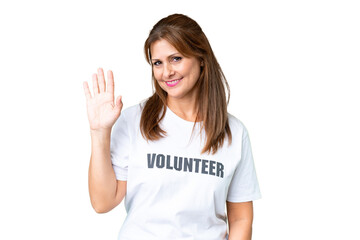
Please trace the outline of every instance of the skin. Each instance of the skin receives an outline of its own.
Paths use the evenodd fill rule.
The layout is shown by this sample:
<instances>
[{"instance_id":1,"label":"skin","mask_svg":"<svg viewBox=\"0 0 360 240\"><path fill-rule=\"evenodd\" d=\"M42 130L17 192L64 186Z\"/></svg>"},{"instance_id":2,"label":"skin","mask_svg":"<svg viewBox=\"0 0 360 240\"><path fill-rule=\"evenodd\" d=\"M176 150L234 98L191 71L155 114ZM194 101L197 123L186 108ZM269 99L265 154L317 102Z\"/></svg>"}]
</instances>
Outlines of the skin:
<instances>
[{"instance_id":1,"label":"skin","mask_svg":"<svg viewBox=\"0 0 360 240\"><path fill-rule=\"evenodd\" d=\"M112 71L108 71L108 83L106 84L103 69L99 68L97 74L93 74L93 96L91 93L87 82L83 83L84 92L86 97L88 119L89 119L91 139L91 155L88 176L89 191L91 203L94 209L98 213L106 213L118 205L123 199L126 193L127 181L120 181L116 179L110 157L110 139L112 126L120 115L123 105L121 100L121 96L118 96L114 105L114 81Z\"/></svg>"},{"instance_id":2,"label":"skin","mask_svg":"<svg viewBox=\"0 0 360 240\"><path fill-rule=\"evenodd\" d=\"M251 240L252 234L253 211L253 201L236 203L226 201L228 219L229 229L229 233L228 240Z\"/></svg>"},{"instance_id":3,"label":"skin","mask_svg":"<svg viewBox=\"0 0 360 240\"><path fill-rule=\"evenodd\" d=\"M108 81L106 85L103 69L99 68L97 74L93 74L93 96L91 93L87 82L83 82L84 92L86 97L88 118L89 119L92 148L89 169L89 191L91 203L94 209L98 213L104 213L108 212L121 203L126 194L127 181L120 181L116 179L114 171L112 167L110 156L110 139L112 126L120 115L123 106L121 96L114 99L114 80L112 71L107 72ZM165 40L158 40L152 44L151 48L152 58L152 67L155 78L163 89L168 93L168 107L174 112L182 118L188 121L195 121L197 107L196 104L196 92L195 85L199 78L201 62L197 59L193 57L186 57L181 54L169 43ZM229 229L229 240L251 240L253 215L253 206L252 202L235 203L226 201ZM182 79L176 86L172 87L167 86L165 82L170 81L176 79Z\"/></svg>"},{"instance_id":4,"label":"skin","mask_svg":"<svg viewBox=\"0 0 360 240\"><path fill-rule=\"evenodd\" d=\"M162 89L168 93L168 107L174 112L182 118L189 121L195 121L197 111L196 100L196 90L194 87L200 76L200 69L201 63L196 57L186 57L179 53L177 49L171 45L168 41L162 39L157 41L156 41L151 45L150 49L152 57L152 68L155 78ZM175 79L181 79L180 81L176 86L172 87L167 86L165 82L170 81Z\"/></svg>"}]
</instances>

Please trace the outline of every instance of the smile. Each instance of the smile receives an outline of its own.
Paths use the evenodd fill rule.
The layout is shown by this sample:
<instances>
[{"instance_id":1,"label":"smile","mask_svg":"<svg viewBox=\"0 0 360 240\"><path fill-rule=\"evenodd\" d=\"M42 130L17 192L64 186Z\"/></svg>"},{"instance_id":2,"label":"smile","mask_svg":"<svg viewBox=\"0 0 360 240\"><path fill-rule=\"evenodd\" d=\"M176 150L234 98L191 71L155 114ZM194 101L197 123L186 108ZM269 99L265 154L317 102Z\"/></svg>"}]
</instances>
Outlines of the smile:
<instances>
[{"instance_id":1,"label":"smile","mask_svg":"<svg viewBox=\"0 0 360 240\"><path fill-rule=\"evenodd\" d=\"M173 87L177 85L182 79L181 77L180 79L178 79L170 81L165 81L166 85L170 87Z\"/></svg>"}]
</instances>

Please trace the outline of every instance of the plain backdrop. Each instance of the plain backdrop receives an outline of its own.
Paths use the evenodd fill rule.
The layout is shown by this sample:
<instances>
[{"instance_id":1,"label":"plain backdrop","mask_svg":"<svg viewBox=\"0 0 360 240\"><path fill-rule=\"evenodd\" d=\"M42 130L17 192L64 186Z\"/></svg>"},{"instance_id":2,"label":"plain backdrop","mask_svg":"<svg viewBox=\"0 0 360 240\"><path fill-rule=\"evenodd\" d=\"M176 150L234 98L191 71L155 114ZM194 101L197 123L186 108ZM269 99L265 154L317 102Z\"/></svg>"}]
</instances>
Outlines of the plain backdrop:
<instances>
[{"instance_id":1,"label":"plain backdrop","mask_svg":"<svg viewBox=\"0 0 360 240\"><path fill-rule=\"evenodd\" d=\"M0 192L1 223L0 239L115 239L126 215L123 202L110 213L98 214L91 208L87 182L90 153L90 135L82 83L87 80L91 84L91 75L100 67L114 72L116 95L123 95L124 108L136 104L151 95L151 70L144 57L143 44L152 26L160 19L174 13L186 14L198 22L207 36L230 85L231 95L228 111L240 119L249 130L262 198L254 202L253 239L299 240L310 239L337 239L360 240L359 226L360 140L360 86L360 18L358 1L324 1L317 0L287 1L283 0L265 1L162 1L68 1L35 1L1 1L0 6L0 90L1 123L0 128Z\"/></svg>"}]
</instances>

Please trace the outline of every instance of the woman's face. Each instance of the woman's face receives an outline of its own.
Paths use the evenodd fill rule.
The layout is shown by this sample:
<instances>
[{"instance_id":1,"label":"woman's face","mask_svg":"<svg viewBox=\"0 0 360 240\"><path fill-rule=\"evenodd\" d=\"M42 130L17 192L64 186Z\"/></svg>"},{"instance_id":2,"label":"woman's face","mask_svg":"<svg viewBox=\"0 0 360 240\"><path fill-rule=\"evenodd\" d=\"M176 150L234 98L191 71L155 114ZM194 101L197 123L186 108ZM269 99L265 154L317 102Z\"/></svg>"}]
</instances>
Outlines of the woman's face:
<instances>
[{"instance_id":1,"label":"woman's face","mask_svg":"<svg viewBox=\"0 0 360 240\"><path fill-rule=\"evenodd\" d=\"M194 87L200 76L200 63L198 59L194 57L185 57L177 51L178 50L167 41L162 39L152 43L150 48L152 59L151 58L154 76L162 89L168 93L168 100L195 100L196 92Z\"/></svg>"}]
</instances>

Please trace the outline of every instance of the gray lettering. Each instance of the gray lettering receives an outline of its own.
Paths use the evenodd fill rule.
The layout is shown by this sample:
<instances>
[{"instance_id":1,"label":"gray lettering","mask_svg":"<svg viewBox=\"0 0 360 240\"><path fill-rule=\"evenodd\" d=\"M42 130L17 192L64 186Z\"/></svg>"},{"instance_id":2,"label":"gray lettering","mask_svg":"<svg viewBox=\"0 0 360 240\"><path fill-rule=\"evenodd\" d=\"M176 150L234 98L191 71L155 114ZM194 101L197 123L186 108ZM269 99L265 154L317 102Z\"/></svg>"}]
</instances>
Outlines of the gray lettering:
<instances>
[{"instance_id":1,"label":"gray lettering","mask_svg":"<svg viewBox=\"0 0 360 240\"><path fill-rule=\"evenodd\" d=\"M215 175L215 172L214 171L216 162L211 160L210 161L209 174L211 175Z\"/></svg>"},{"instance_id":2,"label":"gray lettering","mask_svg":"<svg viewBox=\"0 0 360 240\"><path fill-rule=\"evenodd\" d=\"M225 166L221 163L217 162L217 176L218 176L222 178L223 178L224 172L223 173L224 167Z\"/></svg>"},{"instance_id":3,"label":"gray lettering","mask_svg":"<svg viewBox=\"0 0 360 240\"><path fill-rule=\"evenodd\" d=\"M189 168L189 172L192 172L193 160L193 158L189 158L189 161L188 158L184 158L184 170L185 172L188 171Z\"/></svg>"},{"instance_id":4,"label":"gray lettering","mask_svg":"<svg viewBox=\"0 0 360 240\"><path fill-rule=\"evenodd\" d=\"M157 160L156 158L157 162L156 160L156 166L159 168L163 168L165 164L165 156L161 154L160 154L158 155L157 156Z\"/></svg>"},{"instance_id":5,"label":"gray lettering","mask_svg":"<svg viewBox=\"0 0 360 240\"><path fill-rule=\"evenodd\" d=\"M154 166L155 158L156 154L152 154L152 158L151 159L151 154L147 154L148 162L148 168L153 168Z\"/></svg>"},{"instance_id":6,"label":"gray lettering","mask_svg":"<svg viewBox=\"0 0 360 240\"><path fill-rule=\"evenodd\" d=\"M174 158L174 166L175 170L180 171L182 170L182 162L183 158L181 157L179 157L179 161L177 156L174 157Z\"/></svg>"},{"instance_id":7,"label":"gray lettering","mask_svg":"<svg viewBox=\"0 0 360 240\"><path fill-rule=\"evenodd\" d=\"M194 171L196 173L207 174L224 178L224 165L220 162L215 161L211 160L174 156L161 154L151 153L147 153L147 160L148 168L154 168L155 162L157 168L164 168L166 164L166 169L188 172L193 172L193 167L195 168Z\"/></svg>"},{"instance_id":8,"label":"gray lettering","mask_svg":"<svg viewBox=\"0 0 360 240\"><path fill-rule=\"evenodd\" d=\"M171 167L171 161L170 163L171 157L170 155L167 155L167 161L166 168L169 169L173 169L172 165Z\"/></svg>"},{"instance_id":9,"label":"gray lettering","mask_svg":"<svg viewBox=\"0 0 360 240\"><path fill-rule=\"evenodd\" d=\"M203 159L202 162L202 174L208 174L208 173L206 169L208 166L208 160Z\"/></svg>"},{"instance_id":10,"label":"gray lettering","mask_svg":"<svg viewBox=\"0 0 360 240\"><path fill-rule=\"evenodd\" d=\"M198 173L199 171L199 164L201 160L202 159L198 159L194 158L194 160L196 163L195 168L195 172Z\"/></svg>"}]
</instances>

